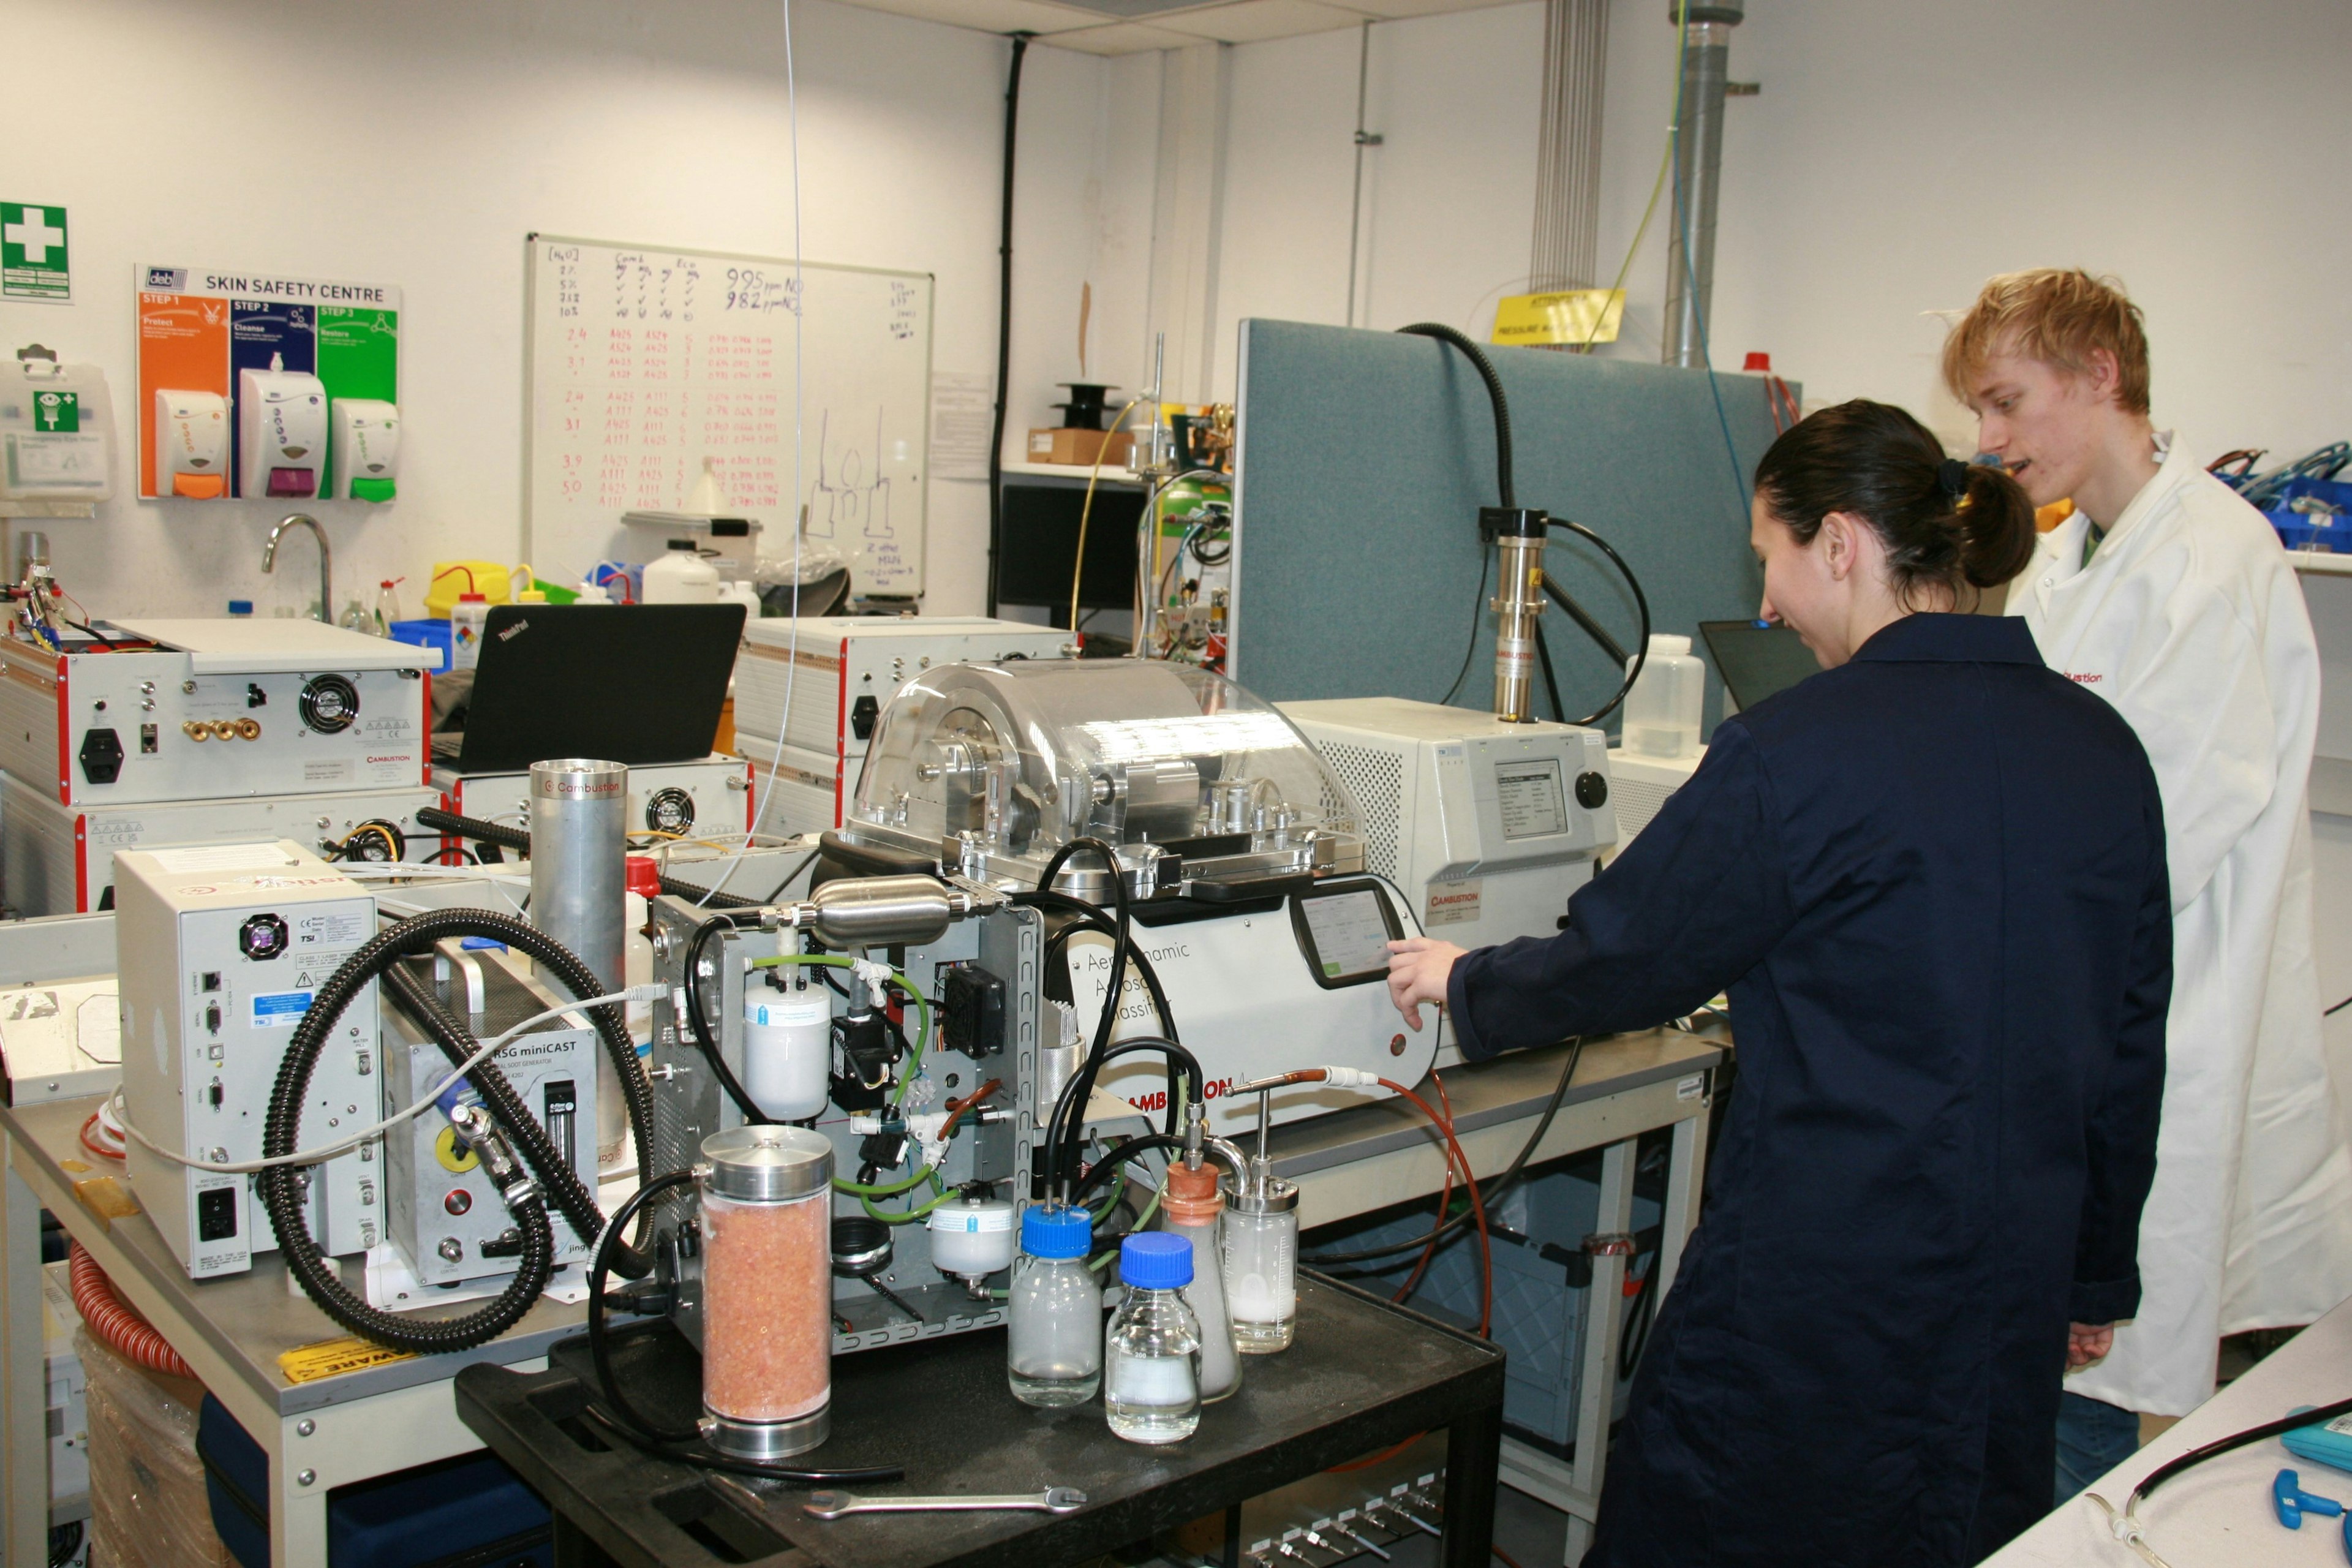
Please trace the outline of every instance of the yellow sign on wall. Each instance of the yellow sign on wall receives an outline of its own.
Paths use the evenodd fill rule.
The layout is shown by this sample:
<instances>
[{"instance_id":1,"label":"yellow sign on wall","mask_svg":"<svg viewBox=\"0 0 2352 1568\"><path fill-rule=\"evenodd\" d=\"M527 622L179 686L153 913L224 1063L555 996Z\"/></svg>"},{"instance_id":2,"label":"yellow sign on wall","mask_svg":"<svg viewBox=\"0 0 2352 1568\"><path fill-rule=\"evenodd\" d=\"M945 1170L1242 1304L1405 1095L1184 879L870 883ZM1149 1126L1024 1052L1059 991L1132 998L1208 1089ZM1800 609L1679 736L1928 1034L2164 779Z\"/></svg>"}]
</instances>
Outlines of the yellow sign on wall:
<instances>
[{"instance_id":1,"label":"yellow sign on wall","mask_svg":"<svg viewBox=\"0 0 2352 1568\"><path fill-rule=\"evenodd\" d=\"M1490 342L1499 345L1576 345L1614 342L1618 336L1625 299L1622 289L1591 289L1508 297L1499 302Z\"/></svg>"}]
</instances>

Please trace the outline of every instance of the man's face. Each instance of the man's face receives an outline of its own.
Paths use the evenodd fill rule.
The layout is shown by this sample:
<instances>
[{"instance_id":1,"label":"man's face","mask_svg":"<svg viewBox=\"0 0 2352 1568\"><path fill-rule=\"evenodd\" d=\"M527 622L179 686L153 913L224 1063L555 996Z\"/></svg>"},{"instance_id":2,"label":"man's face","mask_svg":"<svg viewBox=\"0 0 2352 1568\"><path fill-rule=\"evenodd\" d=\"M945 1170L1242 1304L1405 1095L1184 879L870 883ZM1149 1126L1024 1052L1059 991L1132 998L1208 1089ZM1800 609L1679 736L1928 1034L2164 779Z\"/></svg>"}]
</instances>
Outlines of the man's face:
<instances>
[{"instance_id":1,"label":"man's face","mask_svg":"<svg viewBox=\"0 0 2352 1568\"><path fill-rule=\"evenodd\" d=\"M2111 391L2100 384L2102 365L2087 375L2011 353L1999 353L1990 356L1974 379L1968 400L1979 420L1979 449L2000 458L2038 508L2075 494L2091 474L2099 453L2105 423L2113 409Z\"/></svg>"}]
</instances>

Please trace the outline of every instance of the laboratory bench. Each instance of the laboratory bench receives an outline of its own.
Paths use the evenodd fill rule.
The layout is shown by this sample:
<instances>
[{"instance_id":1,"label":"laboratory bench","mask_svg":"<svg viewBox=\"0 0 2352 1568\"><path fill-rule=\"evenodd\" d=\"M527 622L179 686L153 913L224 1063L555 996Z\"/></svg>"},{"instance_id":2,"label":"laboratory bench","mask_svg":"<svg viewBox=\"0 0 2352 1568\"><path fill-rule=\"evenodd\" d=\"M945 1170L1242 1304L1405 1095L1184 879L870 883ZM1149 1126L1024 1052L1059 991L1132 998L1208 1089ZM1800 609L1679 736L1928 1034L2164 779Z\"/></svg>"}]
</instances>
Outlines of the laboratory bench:
<instances>
[{"instance_id":1,"label":"laboratory bench","mask_svg":"<svg viewBox=\"0 0 2352 1568\"><path fill-rule=\"evenodd\" d=\"M149 1320L269 1456L273 1565L323 1564L328 1490L481 1447L457 1414L451 1381L470 1365L543 1369L551 1345L579 1332L583 1308L543 1299L510 1333L465 1354L413 1358L301 1383L289 1378L278 1362L281 1352L339 1337L338 1328L294 1289L275 1254L259 1255L248 1275L194 1284L143 1214L106 1221L76 1197L76 1183L113 1173L79 1146L79 1130L99 1096L36 1100L37 1085L0 1113L6 1163L0 1311L6 1333L0 1454L5 1459L7 1561L36 1561L47 1531L46 1392L40 1321L39 1214L45 1207L91 1253L125 1300ZM1728 1047L1722 1039L1663 1029L1592 1041L1530 1163L1603 1150L1601 1232L1629 1229L1635 1141L1653 1129L1673 1129L1661 1284L1669 1282L1696 1210L1713 1076ZM1270 1145L1278 1173L1302 1185L1301 1219L1309 1226L1438 1194L1445 1179L1440 1142L1410 1108L1382 1100L1274 1131ZM1475 1170L1497 1173L1519 1152L1559 1084L1563 1047L1444 1070L1460 1140ZM1605 1444L1580 1443L1573 1463L1505 1439L1500 1462L1501 1480L1571 1512L1570 1562L1580 1556L1605 1460ZM79 945L43 931L37 970L23 953L5 953L5 977L100 973L111 967L110 917L77 919ZM1625 1256L1593 1258L1597 1327L1585 1353L1605 1359L1617 1342ZM1579 1433L1605 1430L1606 1411L1593 1394L1580 1415ZM961 1335L1001 1363L1001 1336ZM1607 1388L1593 1360L1584 1387Z\"/></svg>"},{"instance_id":2,"label":"laboratory bench","mask_svg":"<svg viewBox=\"0 0 2352 1568\"><path fill-rule=\"evenodd\" d=\"M1199 1430L1181 1442L1145 1447L1112 1436L1097 1403L1046 1411L1018 1403L1007 1386L1003 1333L989 1330L835 1359L830 1437L795 1463L835 1468L901 1465L904 1481L849 1488L862 1497L1029 1493L1066 1486L1086 1493L1085 1506L1066 1515L1013 1510L864 1514L823 1521L802 1511L808 1489L712 1474L613 1440L583 1414L600 1396L583 1337L559 1344L542 1373L469 1366L455 1379L457 1409L484 1442L545 1497L554 1511L557 1568L711 1568L727 1562L833 1568L1017 1568L1085 1561L1433 1430L1447 1434L1439 1561L1449 1568L1485 1568L1489 1557L1504 1384L1504 1354L1492 1344L1334 1280L1301 1275L1297 1342L1278 1355L1244 1358L1240 1389L1203 1410ZM699 1413L699 1356L668 1323L625 1330L613 1344L615 1377L652 1421L682 1426Z\"/></svg>"},{"instance_id":3,"label":"laboratory bench","mask_svg":"<svg viewBox=\"0 0 2352 1568\"><path fill-rule=\"evenodd\" d=\"M2144 1560L2115 1539L2089 1493L2102 1496L2120 1510L2134 1486L2155 1468L2190 1449L2305 1408L2352 1397L2352 1302L2347 1300L2262 1360L2077 1497L2057 1509L1985 1562L1983 1568L2139 1568ZM2268 1568L2342 1566L2350 1556L2340 1519L2311 1517L2295 1531L2282 1527L2272 1510L2271 1488L2279 1469L2295 1469L2304 1491L2352 1503L2352 1474L2294 1457L2273 1436L2216 1457L2175 1477L2138 1506L2137 1516L2152 1550L2172 1565L2263 1563Z\"/></svg>"}]
</instances>

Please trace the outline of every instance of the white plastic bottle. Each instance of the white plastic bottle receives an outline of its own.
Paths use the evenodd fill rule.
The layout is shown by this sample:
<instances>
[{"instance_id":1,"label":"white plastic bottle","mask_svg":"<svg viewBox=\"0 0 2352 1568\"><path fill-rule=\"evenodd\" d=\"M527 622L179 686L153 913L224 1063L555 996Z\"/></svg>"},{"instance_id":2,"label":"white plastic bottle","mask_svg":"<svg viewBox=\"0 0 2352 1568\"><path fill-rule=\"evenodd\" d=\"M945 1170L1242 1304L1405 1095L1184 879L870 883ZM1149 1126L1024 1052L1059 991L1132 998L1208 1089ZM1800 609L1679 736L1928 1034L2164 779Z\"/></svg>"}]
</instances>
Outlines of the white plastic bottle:
<instances>
[{"instance_id":1,"label":"white plastic bottle","mask_svg":"<svg viewBox=\"0 0 2352 1568\"><path fill-rule=\"evenodd\" d=\"M486 596L478 593L462 594L451 609L452 657L452 670L472 669L478 667L481 639L488 608Z\"/></svg>"},{"instance_id":2,"label":"white plastic bottle","mask_svg":"<svg viewBox=\"0 0 2352 1568\"><path fill-rule=\"evenodd\" d=\"M1696 756L1699 752L1706 672L1705 663L1691 654L1689 637L1653 633L1648 641L1648 658L1625 700L1622 731L1623 750L1630 754L1672 760Z\"/></svg>"},{"instance_id":3,"label":"white plastic bottle","mask_svg":"<svg viewBox=\"0 0 2352 1568\"><path fill-rule=\"evenodd\" d=\"M651 604L708 604L718 602L719 577L716 566L701 558L695 543L690 540L671 540L663 556L645 565L643 603Z\"/></svg>"},{"instance_id":4,"label":"white plastic bottle","mask_svg":"<svg viewBox=\"0 0 2352 1568\"><path fill-rule=\"evenodd\" d=\"M766 978L745 984L743 1005L743 1083L746 1092L766 1115L782 1121L799 1121L818 1115L827 1104L831 1044L832 993L822 984L810 984L803 971L788 981L772 969Z\"/></svg>"}]
</instances>

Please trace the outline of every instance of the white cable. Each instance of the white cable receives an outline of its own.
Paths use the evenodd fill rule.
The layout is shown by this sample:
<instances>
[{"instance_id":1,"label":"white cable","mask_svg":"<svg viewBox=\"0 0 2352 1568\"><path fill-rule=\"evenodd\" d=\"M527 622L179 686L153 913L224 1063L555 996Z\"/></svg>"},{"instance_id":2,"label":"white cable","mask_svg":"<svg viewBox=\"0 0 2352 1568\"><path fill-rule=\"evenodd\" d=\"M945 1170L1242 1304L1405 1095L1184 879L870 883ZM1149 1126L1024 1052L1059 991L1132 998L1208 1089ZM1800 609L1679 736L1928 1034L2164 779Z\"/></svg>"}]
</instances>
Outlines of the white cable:
<instances>
[{"instance_id":1,"label":"white cable","mask_svg":"<svg viewBox=\"0 0 2352 1568\"><path fill-rule=\"evenodd\" d=\"M129 1121L121 1087L101 1109L112 1109L124 1134L152 1153L172 1163L213 1173L256 1173L276 1166L316 1164L344 1153L423 1113L452 1086L495 1054L518 1035L540 1022L587 1007L634 1001L650 1003L667 994L659 982L548 1008L516 1024L486 1044L414 1104L364 1130L351 1133L335 1142L279 1156L244 1162L210 1162L192 1158L157 1144Z\"/></svg>"},{"instance_id":2,"label":"white cable","mask_svg":"<svg viewBox=\"0 0 2352 1568\"><path fill-rule=\"evenodd\" d=\"M725 869L697 903L698 909L724 889L738 866L756 848L756 840L777 795L784 732L789 730L797 663L797 637L800 607L803 495L802 468L803 373L803 355L806 304L803 260L801 181L797 130L796 83L791 26L791 0L782 0L786 71L793 237L794 432L791 518L793 539L792 606L789 626L782 714L779 721L778 752L764 797L761 801L742 852L727 859Z\"/></svg>"}]
</instances>

